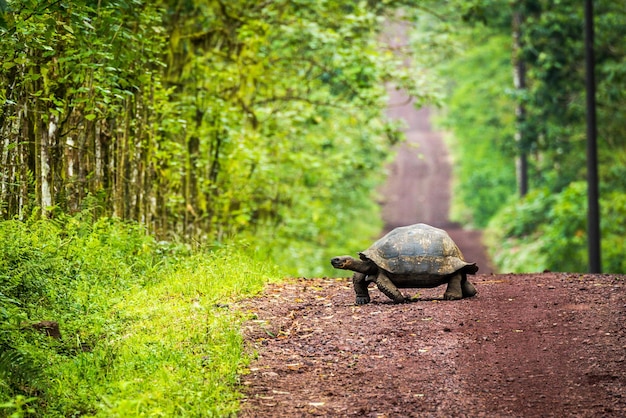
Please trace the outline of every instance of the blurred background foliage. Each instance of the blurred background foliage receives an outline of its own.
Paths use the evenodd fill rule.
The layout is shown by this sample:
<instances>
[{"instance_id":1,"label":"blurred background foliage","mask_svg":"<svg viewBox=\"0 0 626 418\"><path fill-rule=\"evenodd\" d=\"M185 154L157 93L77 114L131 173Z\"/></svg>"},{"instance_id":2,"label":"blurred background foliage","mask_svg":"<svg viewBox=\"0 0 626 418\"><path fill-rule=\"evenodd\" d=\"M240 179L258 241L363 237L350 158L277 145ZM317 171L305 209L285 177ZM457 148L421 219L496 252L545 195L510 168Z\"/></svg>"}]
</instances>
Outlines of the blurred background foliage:
<instances>
[{"instance_id":1,"label":"blurred background foliage","mask_svg":"<svg viewBox=\"0 0 626 418\"><path fill-rule=\"evenodd\" d=\"M448 94L439 119L440 125L449 131L450 148L455 160L456 181L452 217L465 224L485 229L489 248L500 271L587 271L585 72L584 67L583 8L581 2L566 0L541 0L525 1L478 0L458 3L464 12L454 24L443 8L438 17L429 16L417 39L436 44L442 39L449 40L444 61L435 47L425 59L437 63L437 73L446 81ZM626 104L626 10L624 2L594 1L599 171L603 268L605 272L622 273L626 271L621 256L626 250L622 240L625 215L622 211L626 190L624 183L626 128L623 109ZM521 198L516 161L522 153L527 158L528 193ZM525 85L521 88L513 83L516 64L523 65Z\"/></svg>"}]
</instances>

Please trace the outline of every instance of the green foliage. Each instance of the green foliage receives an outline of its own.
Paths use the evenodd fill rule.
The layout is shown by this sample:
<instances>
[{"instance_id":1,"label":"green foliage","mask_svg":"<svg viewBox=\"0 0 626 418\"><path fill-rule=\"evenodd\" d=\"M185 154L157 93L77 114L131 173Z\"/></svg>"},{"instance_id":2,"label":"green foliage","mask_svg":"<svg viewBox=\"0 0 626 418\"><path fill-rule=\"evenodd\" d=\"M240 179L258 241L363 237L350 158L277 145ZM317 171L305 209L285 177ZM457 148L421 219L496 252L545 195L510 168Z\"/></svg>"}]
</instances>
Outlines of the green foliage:
<instances>
[{"instance_id":1,"label":"green foliage","mask_svg":"<svg viewBox=\"0 0 626 418\"><path fill-rule=\"evenodd\" d=\"M458 13L442 14L421 27L420 40L428 42L435 52L448 59L448 63L437 68L448 83L450 93L442 124L450 129L450 147L455 158L456 181L453 214L456 220L481 226L490 225L495 260L503 270L586 270L586 197L583 185L586 176L585 151L586 137L583 40L583 8L580 2L544 0L521 2L481 0L458 3L454 6ZM599 170L601 186L602 240L603 266L606 271L624 272L623 264L616 255L622 248L620 241L623 213L622 197L626 192L624 179L626 126L620 109L624 107L625 46L624 11L623 5L608 1L598 1L594 3ZM530 195L520 201L514 194L515 159L522 154L527 155ZM514 89L511 63L520 58L525 68L525 89ZM520 50L513 50L512 20L515 13L519 14ZM449 39L441 48L435 41Z\"/></svg>"},{"instance_id":2,"label":"green foliage","mask_svg":"<svg viewBox=\"0 0 626 418\"><path fill-rule=\"evenodd\" d=\"M534 272L546 270L547 259L542 252L539 227L545 221L544 217L547 210L549 193L544 190L531 190L524 199L520 200L516 197L509 199L505 207L491 221L484 235L487 246L490 250L490 254L493 261L498 267L501 272Z\"/></svg>"},{"instance_id":3,"label":"green foliage","mask_svg":"<svg viewBox=\"0 0 626 418\"><path fill-rule=\"evenodd\" d=\"M4 412L4 410L12 413L7 417L14 418L20 418L28 416L33 416L36 412L35 408L29 405L29 404L38 399L33 397L27 398L21 395L19 395L9 401L4 403L0 403L0 412Z\"/></svg>"},{"instance_id":4,"label":"green foliage","mask_svg":"<svg viewBox=\"0 0 626 418\"><path fill-rule=\"evenodd\" d=\"M448 144L454 158L454 169L455 181L453 201L452 217L466 224L472 223L479 227L485 226L493 215L504 205L515 190L515 169L512 158L505 151L513 140L514 103L511 96L502 93L510 89L511 80L510 75L509 38L492 34L478 34L473 31L475 37L485 36L482 41L476 38L474 46L448 62L442 70L445 77L455 81L447 105L447 110L442 119L442 125L450 129L452 134L448 137Z\"/></svg>"},{"instance_id":5,"label":"green foliage","mask_svg":"<svg viewBox=\"0 0 626 418\"><path fill-rule=\"evenodd\" d=\"M52 221L27 222L5 221L0 223L0 289L0 348L0 408L7 414L45 416L93 415L97 416L210 415L223 416L232 414L238 409L237 378L246 361L238 326L241 315L230 310L228 303L259 291L267 280L276 276L275 267L246 255L252 252L244 243L207 250L191 250L185 245L154 241L139 225L108 218L93 221L83 215ZM59 322L62 338L57 340L34 330L31 325L43 320Z\"/></svg>"},{"instance_id":6,"label":"green foliage","mask_svg":"<svg viewBox=\"0 0 626 418\"><path fill-rule=\"evenodd\" d=\"M392 55L382 54L376 40L385 8L369 9L322 1L315 9L284 1L258 3L249 1L197 3L123 1L99 5L55 3L38 9L27 0L13 2L12 20L4 31L8 36L0 49L4 64L0 70L0 85L6 99L2 127L12 142L21 125L17 112L22 104L41 110L43 122L24 134L45 152L49 141L67 152L50 156L49 169L63 181L53 191L53 203L65 210L81 205L83 189L95 194L104 191L106 208L122 218L151 218L146 227L167 234L194 235L232 233L254 226L260 217L273 215L291 196L275 200L275 188L289 189L291 170L277 170L288 152L293 167L303 171L311 160L321 165L316 146L323 139L330 144L354 134L350 125L361 124L359 141L380 143L380 130L370 128L380 123L384 100L383 81L397 79L421 97L428 97L429 91L415 89L415 82ZM32 196L23 192L32 187L41 202L45 180L38 184L46 167L28 159L29 148L3 149L12 164L20 154L31 163L30 170L36 173L34 185L23 184L13 169L3 173L15 185L14 194L28 201ZM93 153L94 160L76 158L70 151L77 142ZM5 218L19 212L19 204L10 200L3 212ZM45 139L53 115L59 117L55 136ZM78 199L70 193L69 181L78 183ZM130 178L115 174L115 170L129 170ZM332 136L328 136L330 120L336 120ZM149 203L151 198L159 198L161 205ZM323 123L314 136L312 128ZM308 188L319 186L309 180Z\"/></svg>"},{"instance_id":7,"label":"green foliage","mask_svg":"<svg viewBox=\"0 0 626 418\"><path fill-rule=\"evenodd\" d=\"M368 241L379 214L370 201L391 144L399 137L398 129L385 121L386 83L393 83L411 93L417 105L437 98L424 62L417 71L402 64L422 51L391 50L381 42L381 32L404 2L372 2L367 6L335 1L317 2L315 6L287 0L210 2L137 1L53 3L40 7L31 0L14 0L1 31L4 41L0 46L0 96L4 99L0 112L1 154L0 183L0 216L24 219L39 205L42 216L93 208L94 214L138 221L158 237L212 244L242 233L279 259L322 265L311 253L327 253L311 246L348 244L350 234ZM301 248L296 256L279 253L295 240ZM357 216L369 218L369 222L354 222Z\"/></svg>"},{"instance_id":8,"label":"green foliage","mask_svg":"<svg viewBox=\"0 0 626 418\"><path fill-rule=\"evenodd\" d=\"M554 194L547 189L531 191L522 201L513 200L493 218L489 225L487 237L493 258L503 271L521 272L546 270L583 272L587 270L586 199L586 183L576 182L571 184L560 193ZM618 273L625 271L626 266L623 255L626 248L623 239L626 228L623 213L626 201L626 194L619 192L606 193L601 200L603 271Z\"/></svg>"},{"instance_id":9,"label":"green foliage","mask_svg":"<svg viewBox=\"0 0 626 418\"><path fill-rule=\"evenodd\" d=\"M620 191L610 191L606 190L603 194L600 202L601 206L601 239L602 265L603 271L617 273L622 273L626 272L626 260L624 256L626 252L626 246L624 242L624 236L626 236L626 218L624 215L626 212L626 192Z\"/></svg>"}]
</instances>

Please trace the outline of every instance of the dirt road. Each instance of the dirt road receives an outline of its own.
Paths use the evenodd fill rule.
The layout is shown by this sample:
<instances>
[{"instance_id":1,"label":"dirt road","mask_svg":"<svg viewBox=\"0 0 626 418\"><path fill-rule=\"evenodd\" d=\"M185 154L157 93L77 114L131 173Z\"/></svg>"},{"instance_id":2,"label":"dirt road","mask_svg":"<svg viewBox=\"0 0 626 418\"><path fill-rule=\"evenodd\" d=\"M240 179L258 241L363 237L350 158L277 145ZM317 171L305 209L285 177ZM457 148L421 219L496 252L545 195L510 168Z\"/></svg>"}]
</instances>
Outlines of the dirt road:
<instances>
[{"instance_id":1,"label":"dirt road","mask_svg":"<svg viewBox=\"0 0 626 418\"><path fill-rule=\"evenodd\" d=\"M290 283L270 286L262 297L248 301L239 308L256 315L244 331L251 348L258 352L258 359L250 365L250 374L243 376L244 398L242 417L524 417L626 417L626 331L625 276L544 273L535 275L479 275L473 280L480 293L476 297L459 301L441 301L442 289L421 290L418 300L396 306L376 290L369 305L355 306L351 285L344 279L299 279Z\"/></svg>"},{"instance_id":2,"label":"dirt road","mask_svg":"<svg viewBox=\"0 0 626 418\"><path fill-rule=\"evenodd\" d=\"M388 178L380 193L383 197L382 212L386 233L395 227L421 222L445 229L457 244L468 261L476 262L482 274L495 272L482 243L481 231L466 230L457 224L450 222L449 215L451 197L452 161L441 133L434 130L431 121L431 110L427 108L417 110L405 92L388 85L387 89L389 96L387 114L389 118L402 121L405 126L406 141L398 146L397 155L390 167ZM407 47L407 22L395 21L388 24L382 38L391 50L401 50Z\"/></svg>"}]
</instances>

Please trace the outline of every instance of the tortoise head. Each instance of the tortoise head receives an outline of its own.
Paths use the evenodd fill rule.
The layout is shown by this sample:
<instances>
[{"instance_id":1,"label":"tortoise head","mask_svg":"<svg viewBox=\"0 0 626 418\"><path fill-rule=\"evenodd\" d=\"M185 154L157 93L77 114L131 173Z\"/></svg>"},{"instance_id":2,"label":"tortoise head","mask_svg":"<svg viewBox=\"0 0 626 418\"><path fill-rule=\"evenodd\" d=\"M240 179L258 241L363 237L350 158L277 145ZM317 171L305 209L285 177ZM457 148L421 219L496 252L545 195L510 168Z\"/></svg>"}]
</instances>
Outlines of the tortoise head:
<instances>
[{"instance_id":1,"label":"tortoise head","mask_svg":"<svg viewBox=\"0 0 626 418\"><path fill-rule=\"evenodd\" d=\"M378 270L374 263L370 260L366 258L360 260L349 256L339 256L334 258L330 261L334 268L354 271L359 272L366 274L373 274Z\"/></svg>"},{"instance_id":2,"label":"tortoise head","mask_svg":"<svg viewBox=\"0 0 626 418\"><path fill-rule=\"evenodd\" d=\"M351 265L354 260L354 258L350 256L339 256L331 259L331 263L335 269L341 269L350 270Z\"/></svg>"}]
</instances>

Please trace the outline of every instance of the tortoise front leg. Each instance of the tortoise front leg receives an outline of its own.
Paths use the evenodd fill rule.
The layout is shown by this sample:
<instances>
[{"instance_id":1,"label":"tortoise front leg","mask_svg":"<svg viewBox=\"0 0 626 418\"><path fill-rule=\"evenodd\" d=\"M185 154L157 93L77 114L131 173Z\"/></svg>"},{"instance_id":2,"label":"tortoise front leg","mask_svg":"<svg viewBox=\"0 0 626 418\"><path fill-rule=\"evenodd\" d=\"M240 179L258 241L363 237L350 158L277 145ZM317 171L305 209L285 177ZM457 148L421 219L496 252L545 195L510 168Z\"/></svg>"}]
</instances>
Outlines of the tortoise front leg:
<instances>
[{"instance_id":1,"label":"tortoise front leg","mask_svg":"<svg viewBox=\"0 0 626 418\"><path fill-rule=\"evenodd\" d=\"M375 282L379 290L396 303L401 303L405 301L405 298L395 285L391 281L386 275L381 272L380 271L375 280Z\"/></svg>"},{"instance_id":2,"label":"tortoise front leg","mask_svg":"<svg viewBox=\"0 0 626 418\"><path fill-rule=\"evenodd\" d=\"M443 297L446 300L457 300L462 299L463 295L461 283L463 278L461 273L457 273L449 279L448 285Z\"/></svg>"},{"instance_id":3,"label":"tortoise front leg","mask_svg":"<svg viewBox=\"0 0 626 418\"><path fill-rule=\"evenodd\" d=\"M370 298L368 290L368 282L366 282L366 275L362 273L355 272L352 279L354 288L356 295L356 304L359 305L366 304L370 302Z\"/></svg>"}]
</instances>

